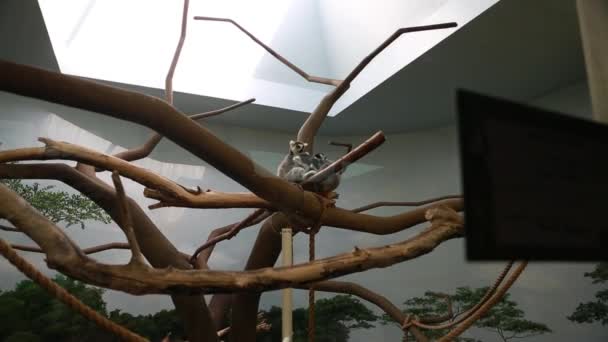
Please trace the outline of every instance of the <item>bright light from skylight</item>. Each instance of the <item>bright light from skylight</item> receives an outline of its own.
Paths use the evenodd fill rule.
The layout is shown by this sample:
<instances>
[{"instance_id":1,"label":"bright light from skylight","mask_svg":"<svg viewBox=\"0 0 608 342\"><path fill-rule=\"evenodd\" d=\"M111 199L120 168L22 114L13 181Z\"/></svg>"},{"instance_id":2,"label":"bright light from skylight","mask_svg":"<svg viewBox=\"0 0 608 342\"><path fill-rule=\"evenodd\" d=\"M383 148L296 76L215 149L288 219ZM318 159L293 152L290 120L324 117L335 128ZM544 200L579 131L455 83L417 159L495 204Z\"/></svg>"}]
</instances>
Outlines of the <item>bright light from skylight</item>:
<instances>
[{"instance_id":1,"label":"bright light from skylight","mask_svg":"<svg viewBox=\"0 0 608 342\"><path fill-rule=\"evenodd\" d=\"M366 55L399 27L455 21L461 26L494 4L498 0L387 0L380 6L373 0L360 1L270 0L259 1L243 0L190 0L190 6L187 37L174 78L174 90L184 92L234 100L257 99L255 103L301 111L311 111L330 87L308 83L274 59L231 24L192 20L195 15L222 17L233 19L295 64L312 75L341 79ZM164 79L179 37L183 1L171 0L76 0L70 1L38 0L61 71L67 74L164 89ZM450 29L404 36L383 53L364 71L332 112L336 114L456 30Z\"/></svg>"}]
</instances>

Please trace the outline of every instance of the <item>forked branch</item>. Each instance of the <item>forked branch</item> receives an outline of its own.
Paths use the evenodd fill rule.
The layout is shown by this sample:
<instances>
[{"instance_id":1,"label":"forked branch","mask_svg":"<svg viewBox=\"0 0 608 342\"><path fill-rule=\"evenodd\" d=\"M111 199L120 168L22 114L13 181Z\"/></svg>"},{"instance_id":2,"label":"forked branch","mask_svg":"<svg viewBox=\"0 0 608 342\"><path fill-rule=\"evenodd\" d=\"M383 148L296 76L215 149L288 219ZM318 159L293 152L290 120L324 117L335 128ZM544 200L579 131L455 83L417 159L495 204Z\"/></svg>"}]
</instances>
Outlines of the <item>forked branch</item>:
<instances>
[{"instance_id":1,"label":"forked branch","mask_svg":"<svg viewBox=\"0 0 608 342\"><path fill-rule=\"evenodd\" d=\"M411 27L399 29L360 62L337 87L327 94L317 106L301 127L297 136L297 140L307 143L307 147L308 151L313 151L314 143L314 138L330 110L333 106L349 88L352 82L375 57L379 54L394 41L403 34L407 33L450 28L458 26L453 22L440 24Z\"/></svg>"},{"instance_id":2,"label":"forked branch","mask_svg":"<svg viewBox=\"0 0 608 342\"><path fill-rule=\"evenodd\" d=\"M125 234L132 253L131 259L129 263L140 264L144 265L145 263L144 258L141 252L133 227L133 222L127 201L127 198L118 172L114 171L112 174L112 178L116 191L117 200L120 213L120 222L118 222L119 226L121 227Z\"/></svg>"},{"instance_id":3,"label":"forked branch","mask_svg":"<svg viewBox=\"0 0 608 342\"><path fill-rule=\"evenodd\" d=\"M259 291L289 287L293 287L297 284L320 281L373 268L384 267L420 256L430 252L443 241L462 235L462 218L448 208L440 207L429 210L426 215L432 226L414 237L403 242L382 247L356 250L352 252L287 268L265 268L252 271L236 272L201 270L155 269L142 265L111 266L99 263L86 257L70 239L56 226L5 186L0 185L0 199L6 205L0 206L0 217L7 219L31 238L44 250L50 267L91 284L119 290L134 294L159 293L207 293L245 291Z\"/></svg>"}]
</instances>

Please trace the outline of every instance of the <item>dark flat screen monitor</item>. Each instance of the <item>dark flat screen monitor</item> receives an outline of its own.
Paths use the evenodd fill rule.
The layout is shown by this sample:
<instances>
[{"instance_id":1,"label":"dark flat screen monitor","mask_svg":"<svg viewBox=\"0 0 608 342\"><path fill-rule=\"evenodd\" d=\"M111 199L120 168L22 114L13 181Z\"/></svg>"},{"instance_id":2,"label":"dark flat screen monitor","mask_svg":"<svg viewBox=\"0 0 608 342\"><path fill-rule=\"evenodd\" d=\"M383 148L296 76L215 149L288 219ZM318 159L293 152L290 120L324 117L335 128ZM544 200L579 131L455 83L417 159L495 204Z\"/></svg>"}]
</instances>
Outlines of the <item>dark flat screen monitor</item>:
<instances>
[{"instance_id":1,"label":"dark flat screen monitor","mask_svg":"<svg viewBox=\"0 0 608 342\"><path fill-rule=\"evenodd\" d=\"M589 261L608 260L608 126L594 122L466 91L459 91L457 95L458 109L458 124L465 207L466 253L470 260L495 260L518 259L568 261Z\"/></svg>"}]
</instances>

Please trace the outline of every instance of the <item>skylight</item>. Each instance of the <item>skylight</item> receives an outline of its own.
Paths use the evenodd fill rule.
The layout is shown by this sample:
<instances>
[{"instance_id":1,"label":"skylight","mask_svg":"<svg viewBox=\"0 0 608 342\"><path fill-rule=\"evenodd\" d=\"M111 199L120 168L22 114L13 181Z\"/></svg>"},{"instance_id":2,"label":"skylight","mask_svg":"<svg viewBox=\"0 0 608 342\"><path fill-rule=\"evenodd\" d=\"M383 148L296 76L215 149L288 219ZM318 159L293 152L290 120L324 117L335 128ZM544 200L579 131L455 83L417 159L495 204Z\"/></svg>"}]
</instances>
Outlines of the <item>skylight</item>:
<instances>
[{"instance_id":1,"label":"skylight","mask_svg":"<svg viewBox=\"0 0 608 342\"><path fill-rule=\"evenodd\" d=\"M262 1L240 0L191 0L190 5L187 37L174 78L174 90L182 92L240 101L255 96L257 104L310 112L331 86L309 83L280 63L231 24L193 20L195 15L231 18L307 73L323 77L342 79L364 57L399 27L455 21L462 26L499 0L385 0L380 7L377 1L266 0ZM182 2L175 0L104 0L70 1L38 0L60 69L63 73L111 81L164 89L164 79L179 37ZM374 60L352 85L329 115L335 115L452 33L455 28L404 35Z\"/></svg>"}]
</instances>

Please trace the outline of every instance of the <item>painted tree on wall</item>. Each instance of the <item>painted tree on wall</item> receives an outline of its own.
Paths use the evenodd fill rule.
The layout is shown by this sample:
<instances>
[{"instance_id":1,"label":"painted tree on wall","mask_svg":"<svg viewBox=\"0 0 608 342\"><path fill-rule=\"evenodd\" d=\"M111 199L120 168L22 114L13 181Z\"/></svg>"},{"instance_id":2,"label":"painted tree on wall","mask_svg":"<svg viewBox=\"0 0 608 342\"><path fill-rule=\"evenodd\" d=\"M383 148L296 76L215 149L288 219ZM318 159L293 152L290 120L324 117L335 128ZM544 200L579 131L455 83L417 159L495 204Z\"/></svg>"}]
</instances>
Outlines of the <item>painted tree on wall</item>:
<instances>
[{"instance_id":1,"label":"painted tree on wall","mask_svg":"<svg viewBox=\"0 0 608 342\"><path fill-rule=\"evenodd\" d=\"M596 265L594 270L591 272L586 272L583 276L591 278L593 284L604 285L604 286L604 288L595 293L596 300L579 304L573 313L567 317L570 320L579 323L586 323L601 322L602 325L608 325L608 289L605 285L608 281L608 263L604 262Z\"/></svg>"},{"instance_id":2,"label":"painted tree on wall","mask_svg":"<svg viewBox=\"0 0 608 342\"><path fill-rule=\"evenodd\" d=\"M487 287L471 289L470 287L458 287L454 294L447 294L431 292L427 292L421 297L410 298L404 302L404 311L420 317L425 317L425 321L445 321L447 317L456 317L467 314L470 309L480 302L489 289ZM501 341L506 341L531 337L552 332L545 324L526 319L524 311L519 308L517 303L509 298L507 293L498 303L475 322L474 326L497 334ZM443 329L429 330L426 335L434 339L443 336L450 327ZM471 342L477 342L476 338L460 337L454 341ZM381 318L386 322L392 322L391 318L385 315Z\"/></svg>"},{"instance_id":3,"label":"painted tree on wall","mask_svg":"<svg viewBox=\"0 0 608 342\"><path fill-rule=\"evenodd\" d=\"M9 221L14 229L29 236L37 245L28 250L44 252L48 267L86 283L138 295L151 294L170 295L190 342L215 341L227 332L233 341L252 341L256 338L258 308L261 292L288 287L351 294L371 302L378 306L418 340L427 340L421 329L431 322L421 322L404 313L384 297L356 284L330 280L345 275L407 261L433 251L442 242L463 236L462 199L457 195L417 202L379 202L355 209L340 208L335 205L339 182L333 182L333 188L321 186L385 141L381 131L334 162L326 164L296 184L269 172L242 153L220 139L196 120L222 113L253 101L249 100L216 111L188 116L173 107L172 81L186 35L188 19L188 0L184 2L181 33L166 79L164 100L70 76L0 60L0 90L95 112L146 126L154 132L144 144L113 156L69 143L40 138L44 146L0 151L0 179L49 179L61 181L75 189L102 208L124 232L133 256L127 265L110 265L97 262L90 254L103 249L124 247L125 243L81 249L55 224L5 186L0 185L0 217ZM158 201L151 209L174 206L202 209L255 208L252 213L239 222L215 229L191 256L177 250L137 204L124 193L120 177L126 177L145 186L144 196ZM297 233L310 234L312 243L318 229L341 228L345 234L351 231L385 235L399 232L424 222L430 223L425 229L407 240L376 248L362 249L355 247L352 252L314 261L314 244L310 262L284 268L272 268L281 250L280 228L290 227ZM147 156L164 137L169 139L248 189L250 193L228 193L211 190L189 189L131 163ZM232 24L283 63L308 81L333 86L301 126L294 139L302 148L299 153L314 156L316 135L331 108L349 88L351 83L375 57L402 34L454 27L452 23L399 29L366 57L342 81L309 75L264 44L237 23L229 19L194 17L195 20L213 20ZM243 272L209 270L207 262L217 244L258 223L262 223L246 264ZM523 262L501 287L492 287L478 306L478 316L497 302L525 267ZM397 215L384 217L361 213L369 209L389 205L418 207ZM445 339L453 338L469 327L476 318L475 314L453 329ZM37 160L65 160L78 162L74 168L63 163L31 163ZM113 184L104 183L95 174L111 170ZM9 255L12 250L4 240L0 240L4 254ZM214 294L208 305L202 294Z\"/></svg>"}]
</instances>

